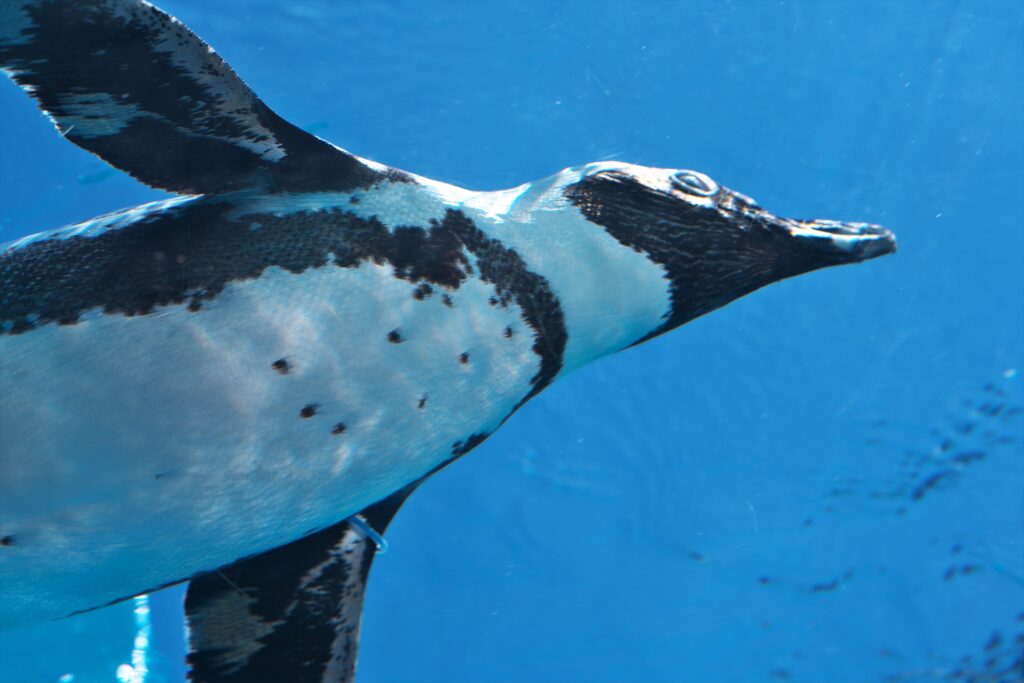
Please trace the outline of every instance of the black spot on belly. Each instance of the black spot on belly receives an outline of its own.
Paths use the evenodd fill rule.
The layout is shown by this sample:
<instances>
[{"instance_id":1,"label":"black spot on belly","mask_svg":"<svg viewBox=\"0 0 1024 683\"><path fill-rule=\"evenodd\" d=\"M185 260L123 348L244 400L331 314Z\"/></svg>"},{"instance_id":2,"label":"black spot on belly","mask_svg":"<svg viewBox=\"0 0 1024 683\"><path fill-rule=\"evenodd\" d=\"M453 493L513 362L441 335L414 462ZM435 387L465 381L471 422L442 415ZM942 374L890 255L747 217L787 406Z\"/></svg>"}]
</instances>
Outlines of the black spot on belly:
<instances>
[{"instance_id":1,"label":"black spot on belly","mask_svg":"<svg viewBox=\"0 0 1024 683\"><path fill-rule=\"evenodd\" d=\"M387 338L390 343L394 344L398 344L404 341L403 337L401 335L397 329L391 331L387 334Z\"/></svg>"},{"instance_id":2,"label":"black spot on belly","mask_svg":"<svg viewBox=\"0 0 1024 683\"><path fill-rule=\"evenodd\" d=\"M14 537L10 535L6 535L1 537L0 538L0 546L7 547L14 545Z\"/></svg>"},{"instance_id":3,"label":"black spot on belly","mask_svg":"<svg viewBox=\"0 0 1024 683\"><path fill-rule=\"evenodd\" d=\"M287 375L290 371L291 367L289 363L286 359L282 358L275 361L270 366L281 375Z\"/></svg>"},{"instance_id":4,"label":"black spot on belly","mask_svg":"<svg viewBox=\"0 0 1024 683\"><path fill-rule=\"evenodd\" d=\"M343 422L337 422L339 423L335 424L331 431L331 435L339 435L344 434L347 428Z\"/></svg>"},{"instance_id":5,"label":"black spot on belly","mask_svg":"<svg viewBox=\"0 0 1024 683\"><path fill-rule=\"evenodd\" d=\"M425 394L419 399L418 404L418 408L421 409L425 408L425 407L427 403L428 396Z\"/></svg>"},{"instance_id":6,"label":"black spot on belly","mask_svg":"<svg viewBox=\"0 0 1024 683\"><path fill-rule=\"evenodd\" d=\"M316 415L318 407L316 404L308 404L300 410L300 417L305 418L310 418Z\"/></svg>"},{"instance_id":7,"label":"black spot on belly","mask_svg":"<svg viewBox=\"0 0 1024 683\"><path fill-rule=\"evenodd\" d=\"M513 301L522 309L524 317L534 332L533 350L541 359L540 369L531 380L533 388L513 409L512 413L552 382L561 369L563 355L568 339L568 334L561 305L546 279L530 270L517 252L483 233L470 219L460 212L449 210L444 221L457 233L470 252L475 255L480 279L494 286L499 300Z\"/></svg>"},{"instance_id":8,"label":"black spot on belly","mask_svg":"<svg viewBox=\"0 0 1024 683\"><path fill-rule=\"evenodd\" d=\"M127 223L92 236L52 237L0 252L0 335L26 333L44 324L75 325L86 311L98 310L107 315L139 316L153 314L159 307L186 304L198 306L219 296L229 283L257 279L272 267L294 274L325 267L355 268L365 263L390 265L396 278L447 289L441 297L445 306L454 307L451 291L458 289L471 272L470 257L475 261L477 278L493 287L496 301L517 304L534 336L533 351L540 357L540 368L531 380L532 387L514 409L546 387L559 373L568 336L561 306L545 277L531 271L517 252L485 234L464 212L449 209L442 220L431 219L427 225L387 227L375 217L366 219L338 208L290 213L240 213L246 206L213 195L168 208L152 208L130 221L124 214L107 220ZM402 341L397 329L387 336L393 344ZM262 226L256 232L247 227L255 221ZM150 256L158 252L169 256L160 260Z\"/></svg>"},{"instance_id":9,"label":"black spot on belly","mask_svg":"<svg viewBox=\"0 0 1024 683\"><path fill-rule=\"evenodd\" d=\"M468 364L469 362L469 355L467 352L463 352L459 357L459 362L462 364Z\"/></svg>"}]
</instances>

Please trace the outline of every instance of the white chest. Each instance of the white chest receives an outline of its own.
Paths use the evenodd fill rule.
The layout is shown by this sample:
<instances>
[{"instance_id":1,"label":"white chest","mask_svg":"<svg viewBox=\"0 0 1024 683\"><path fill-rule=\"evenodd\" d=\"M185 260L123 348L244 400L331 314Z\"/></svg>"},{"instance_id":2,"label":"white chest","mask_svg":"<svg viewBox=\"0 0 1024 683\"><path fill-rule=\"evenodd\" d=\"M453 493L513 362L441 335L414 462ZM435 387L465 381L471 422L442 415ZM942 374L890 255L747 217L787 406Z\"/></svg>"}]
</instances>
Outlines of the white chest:
<instances>
[{"instance_id":1,"label":"white chest","mask_svg":"<svg viewBox=\"0 0 1024 683\"><path fill-rule=\"evenodd\" d=\"M477 194L431 182L383 184L362 194L263 195L240 200L176 200L93 221L61 232L57 249L78 249L73 258L49 259L83 266L71 284L53 265L20 286L40 290L41 323L22 333L0 335L0 536L14 539L0 550L0 625L66 615L188 577L282 545L357 512L463 453L496 429L518 406L564 371L628 345L659 324L669 306L666 275L659 266L617 242L561 200L562 177L507 193ZM52 304L53 279L63 286L60 304ZM170 287L178 298L159 295Z\"/></svg>"},{"instance_id":2,"label":"white chest","mask_svg":"<svg viewBox=\"0 0 1024 683\"><path fill-rule=\"evenodd\" d=\"M0 624L62 615L213 568L281 544L352 514L450 458L457 443L494 429L528 391L539 364L532 336L517 305L493 305L495 287L471 276L457 290L415 294L417 285L395 278L391 266L365 263L356 268L327 267L294 274L273 268L256 280L234 283L196 315L180 305L137 317L91 313L75 326L45 326L28 334L0 337L0 535L15 539L0 555Z\"/></svg>"}]
</instances>

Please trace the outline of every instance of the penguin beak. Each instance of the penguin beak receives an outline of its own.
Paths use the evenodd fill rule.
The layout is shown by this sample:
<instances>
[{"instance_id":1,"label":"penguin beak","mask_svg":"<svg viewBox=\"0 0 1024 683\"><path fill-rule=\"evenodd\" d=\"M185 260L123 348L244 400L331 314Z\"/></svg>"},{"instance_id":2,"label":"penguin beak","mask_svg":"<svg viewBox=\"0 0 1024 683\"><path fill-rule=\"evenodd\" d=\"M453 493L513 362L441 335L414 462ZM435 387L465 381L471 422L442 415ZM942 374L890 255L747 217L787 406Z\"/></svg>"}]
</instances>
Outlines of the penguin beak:
<instances>
[{"instance_id":1,"label":"penguin beak","mask_svg":"<svg viewBox=\"0 0 1024 683\"><path fill-rule=\"evenodd\" d=\"M835 263L848 263L859 262L896 252L897 248L896 238L890 230L875 224L846 222L830 220L796 220L778 219L778 226L783 228L795 239L804 243L814 251L827 252L835 259Z\"/></svg>"}]
</instances>

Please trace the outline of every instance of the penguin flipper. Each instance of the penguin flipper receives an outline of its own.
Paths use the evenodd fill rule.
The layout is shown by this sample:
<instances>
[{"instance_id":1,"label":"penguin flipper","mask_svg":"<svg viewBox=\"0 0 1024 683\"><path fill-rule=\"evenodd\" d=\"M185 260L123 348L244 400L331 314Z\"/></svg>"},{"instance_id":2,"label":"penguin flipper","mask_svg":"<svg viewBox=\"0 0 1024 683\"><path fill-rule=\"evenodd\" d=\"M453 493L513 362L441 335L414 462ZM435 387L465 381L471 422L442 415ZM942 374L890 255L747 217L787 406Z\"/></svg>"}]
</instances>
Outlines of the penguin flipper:
<instances>
[{"instance_id":1,"label":"penguin flipper","mask_svg":"<svg viewBox=\"0 0 1024 683\"><path fill-rule=\"evenodd\" d=\"M189 644L190 681L202 683L352 683L355 674L361 613L367 578L376 549L375 542L360 529L366 525L381 534L417 484L412 484L347 520L292 543L190 581L185 602Z\"/></svg>"},{"instance_id":2,"label":"penguin flipper","mask_svg":"<svg viewBox=\"0 0 1024 683\"><path fill-rule=\"evenodd\" d=\"M32 96L65 138L150 186L182 194L215 194L256 187L267 191L344 191L370 185L382 175L345 151L290 124L265 105L218 54L178 20L142 0L3 0L0 4L0 67Z\"/></svg>"}]
</instances>

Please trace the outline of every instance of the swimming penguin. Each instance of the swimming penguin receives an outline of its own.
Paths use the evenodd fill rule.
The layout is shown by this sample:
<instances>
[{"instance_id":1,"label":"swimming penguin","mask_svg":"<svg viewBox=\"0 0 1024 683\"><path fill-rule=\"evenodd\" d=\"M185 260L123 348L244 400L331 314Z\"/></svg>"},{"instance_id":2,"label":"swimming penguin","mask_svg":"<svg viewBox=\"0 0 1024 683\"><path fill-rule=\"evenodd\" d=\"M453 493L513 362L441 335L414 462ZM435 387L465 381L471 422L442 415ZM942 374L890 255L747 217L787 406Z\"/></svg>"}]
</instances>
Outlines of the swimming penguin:
<instances>
[{"instance_id":1,"label":"swimming penguin","mask_svg":"<svg viewBox=\"0 0 1024 683\"><path fill-rule=\"evenodd\" d=\"M350 681L354 675L362 598L379 537L405 499L429 476L475 448L531 398L576 367L662 334L772 282L827 266L864 261L896 250L892 233L871 224L780 218L701 173L612 162L589 163L503 192L469 191L363 159L290 124L267 107L213 50L181 23L143 0L0 0L0 66L37 101L63 137L143 182L179 196L20 239L0 250L0 627L63 617L186 580L191 679L208 683Z\"/></svg>"}]
</instances>

